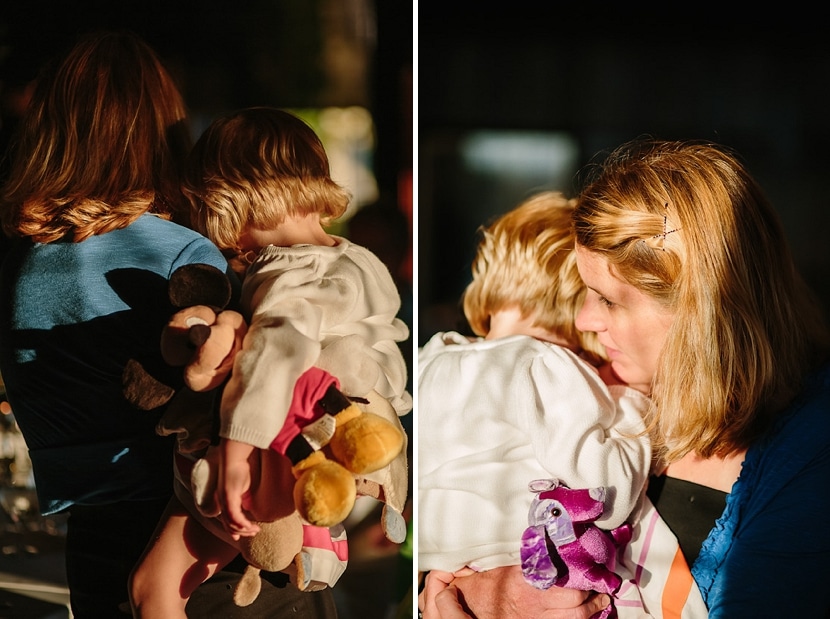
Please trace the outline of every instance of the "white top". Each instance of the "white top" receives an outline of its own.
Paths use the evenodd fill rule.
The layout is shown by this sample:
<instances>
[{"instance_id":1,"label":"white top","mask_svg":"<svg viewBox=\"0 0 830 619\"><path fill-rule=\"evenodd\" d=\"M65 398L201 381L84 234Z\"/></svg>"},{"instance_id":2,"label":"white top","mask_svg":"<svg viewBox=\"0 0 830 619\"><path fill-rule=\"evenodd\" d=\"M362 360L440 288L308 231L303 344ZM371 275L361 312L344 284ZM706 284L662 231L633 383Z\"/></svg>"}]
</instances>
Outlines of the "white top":
<instances>
[{"instance_id":1,"label":"white top","mask_svg":"<svg viewBox=\"0 0 830 619\"><path fill-rule=\"evenodd\" d=\"M649 402L639 391L623 386L606 387L595 368L565 348L522 335L489 340L471 340L457 333L437 333L418 353L418 569L453 571L465 566L481 569L520 564L520 542L533 496L527 484L534 479L556 477L572 488L605 486L608 491L606 510L596 524L611 530L624 522L642 497L651 462L650 441L639 433L645 429L641 416Z\"/></svg>"},{"instance_id":2,"label":"white top","mask_svg":"<svg viewBox=\"0 0 830 619\"><path fill-rule=\"evenodd\" d=\"M341 389L346 395L363 397L373 390L390 401L399 416L412 408L411 396L406 392L407 371L405 362L397 343L408 338L408 327L396 316L400 307L400 297L386 266L371 251L336 236L337 246L299 245L287 247L268 246L262 250L249 269L243 284L241 303L249 328L241 350L236 357L231 377L224 390L220 412L221 418L220 436L264 448L268 447L284 424L297 378L311 366L321 367L339 379Z\"/></svg>"}]
</instances>

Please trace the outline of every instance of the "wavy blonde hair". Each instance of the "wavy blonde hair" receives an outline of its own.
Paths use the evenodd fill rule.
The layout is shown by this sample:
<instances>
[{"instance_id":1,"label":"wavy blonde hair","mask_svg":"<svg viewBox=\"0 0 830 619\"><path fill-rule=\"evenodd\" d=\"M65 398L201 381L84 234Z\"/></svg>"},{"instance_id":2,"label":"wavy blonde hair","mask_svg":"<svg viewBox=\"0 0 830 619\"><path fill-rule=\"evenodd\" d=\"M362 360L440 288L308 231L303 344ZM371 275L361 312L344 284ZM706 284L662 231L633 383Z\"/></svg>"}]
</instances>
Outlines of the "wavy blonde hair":
<instances>
[{"instance_id":1,"label":"wavy blonde hair","mask_svg":"<svg viewBox=\"0 0 830 619\"><path fill-rule=\"evenodd\" d=\"M238 111L214 121L197 141L187 161L183 191L190 200L193 225L222 249L234 251L238 249L238 241L246 226L269 230L279 226L287 216L319 214L322 223L326 225L344 213L350 200L350 193L331 179L328 158L319 137L303 120L286 111L265 107L256 107Z\"/></svg>"},{"instance_id":2,"label":"wavy blonde hair","mask_svg":"<svg viewBox=\"0 0 830 619\"><path fill-rule=\"evenodd\" d=\"M830 339L820 308L798 273L777 216L759 186L735 154L712 143L642 140L623 145L592 171L574 212L576 243L607 258L615 274L674 312L675 318L664 343L653 384L651 424L659 438L657 447L669 463L694 450L702 456L725 455L749 446L799 390L806 373L827 358Z\"/></svg>"},{"instance_id":3,"label":"wavy blonde hair","mask_svg":"<svg viewBox=\"0 0 830 619\"><path fill-rule=\"evenodd\" d=\"M490 331L490 318L496 311L517 306L523 317L534 316L534 324L557 334L576 348L588 352L594 361L605 354L593 333L582 333L575 328L575 318L583 302L586 290L577 270L571 224L574 202L559 192L549 191L535 194L488 226L480 228L481 238L472 266L472 280L463 294L464 313L474 333L483 337Z\"/></svg>"},{"instance_id":4,"label":"wavy blonde hair","mask_svg":"<svg viewBox=\"0 0 830 619\"><path fill-rule=\"evenodd\" d=\"M76 241L126 226L148 210L169 218L187 213L180 189L180 170L191 144L184 102L174 81L150 46L130 32L106 32L89 35L79 41L61 61L48 65L39 76L33 97L14 142L9 180L3 188L1 217L4 231L11 236L31 237L34 241L47 243L66 238Z\"/></svg>"}]
</instances>

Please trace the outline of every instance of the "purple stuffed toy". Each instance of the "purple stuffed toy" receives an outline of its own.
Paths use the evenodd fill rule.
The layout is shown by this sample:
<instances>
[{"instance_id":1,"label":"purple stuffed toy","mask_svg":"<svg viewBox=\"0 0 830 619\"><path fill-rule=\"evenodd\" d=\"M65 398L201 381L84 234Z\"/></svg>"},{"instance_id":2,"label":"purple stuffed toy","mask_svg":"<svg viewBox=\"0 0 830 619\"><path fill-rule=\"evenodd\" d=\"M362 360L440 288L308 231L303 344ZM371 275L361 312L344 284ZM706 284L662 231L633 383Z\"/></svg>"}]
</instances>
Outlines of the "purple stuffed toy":
<instances>
[{"instance_id":1,"label":"purple stuffed toy","mask_svg":"<svg viewBox=\"0 0 830 619\"><path fill-rule=\"evenodd\" d=\"M631 526L626 523L611 531L601 529L592 523L602 515L606 496L605 488L571 489L555 479L533 480L529 485L530 491L536 493L529 511L529 527L523 532L521 548L522 572L526 581L538 589L546 589L554 585L584 590L592 590L613 595L619 590L622 580L614 571L617 548L631 540ZM612 606L594 615L594 619L613 619L618 615Z\"/></svg>"}]
</instances>

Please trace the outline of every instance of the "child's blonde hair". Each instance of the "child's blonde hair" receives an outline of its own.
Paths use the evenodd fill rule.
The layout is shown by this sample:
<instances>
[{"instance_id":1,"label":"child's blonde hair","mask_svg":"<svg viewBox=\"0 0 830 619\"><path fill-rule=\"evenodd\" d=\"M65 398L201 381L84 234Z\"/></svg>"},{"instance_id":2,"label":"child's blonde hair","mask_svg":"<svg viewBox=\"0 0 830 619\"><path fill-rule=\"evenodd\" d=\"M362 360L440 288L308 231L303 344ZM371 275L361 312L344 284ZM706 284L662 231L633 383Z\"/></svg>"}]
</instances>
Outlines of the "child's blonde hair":
<instances>
[{"instance_id":1,"label":"child's blonde hair","mask_svg":"<svg viewBox=\"0 0 830 619\"><path fill-rule=\"evenodd\" d=\"M248 225L261 229L272 229L280 225L286 217L319 214L322 223L326 225L344 213L350 200L350 193L331 179L328 158L320 139L306 123L291 113L273 108L257 107L238 111L213 122L196 143L187 161L183 190L190 200L192 225L224 250L237 250L239 237Z\"/></svg>"},{"instance_id":2,"label":"child's blonde hair","mask_svg":"<svg viewBox=\"0 0 830 619\"><path fill-rule=\"evenodd\" d=\"M497 311L512 307L518 308L523 317L534 316L534 325L557 334L574 347L600 357L605 354L593 333L580 333L575 326L576 315L582 305L586 290L576 268L571 218L575 204L560 192L546 191L534 195L481 230L482 235L472 267L473 280L466 288L463 298L465 315L474 333L483 337L490 331L490 317Z\"/></svg>"}]
</instances>

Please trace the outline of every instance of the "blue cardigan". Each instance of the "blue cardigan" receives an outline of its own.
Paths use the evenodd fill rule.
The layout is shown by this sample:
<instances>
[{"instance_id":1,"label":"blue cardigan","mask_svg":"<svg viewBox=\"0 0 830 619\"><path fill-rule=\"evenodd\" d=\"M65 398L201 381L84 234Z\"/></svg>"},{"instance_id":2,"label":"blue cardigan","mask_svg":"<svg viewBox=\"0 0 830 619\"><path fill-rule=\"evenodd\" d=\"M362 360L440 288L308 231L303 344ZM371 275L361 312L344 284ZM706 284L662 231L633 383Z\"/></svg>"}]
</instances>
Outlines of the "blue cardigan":
<instances>
[{"instance_id":1,"label":"blue cardigan","mask_svg":"<svg viewBox=\"0 0 830 619\"><path fill-rule=\"evenodd\" d=\"M691 571L709 608L709 618L830 618L830 466L830 367L826 367L809 378L802 392L766 435L748 450L740 476L728 496L725 510L706 540Z\"/></svg>"}]
</instances>

